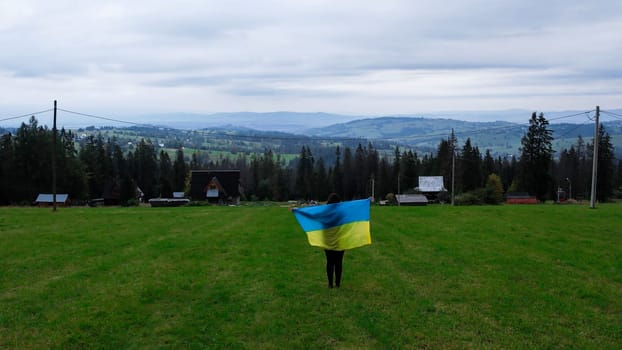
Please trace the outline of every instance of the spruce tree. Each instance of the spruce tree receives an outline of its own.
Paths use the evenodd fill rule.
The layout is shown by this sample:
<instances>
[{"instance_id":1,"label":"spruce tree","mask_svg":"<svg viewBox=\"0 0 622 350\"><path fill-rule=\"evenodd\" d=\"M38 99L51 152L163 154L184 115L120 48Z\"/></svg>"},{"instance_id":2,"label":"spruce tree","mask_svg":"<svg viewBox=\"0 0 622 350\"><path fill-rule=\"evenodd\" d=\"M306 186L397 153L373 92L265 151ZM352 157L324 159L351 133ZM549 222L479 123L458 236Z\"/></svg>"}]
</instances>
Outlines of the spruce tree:
<instances>
[{"instance_id":1,"label":"spruce tree","mask_svg":"<svg viewBox=\"0 0 622 350\"><path fill-rule=\"evenodd\" d=\"M184 156L183 148L181 146L177 151L175 160L173 166L173 191L185 191L185 186L186 178L188 174L188 168L185 161Z\"/></svg>"},{"instance_id":2,"label":"spruce tree","mask_svg":"<svg viewBox=\"0 0 622 350\"><path fill-rule=\"evenodd\" d=\"M524 190L535 196L539 201L544 201L551 182L550 168L553 156L552 141L553 141L552 132L548 127L549 123L541 112L538 117L534 111L529 122L529 127L526 134L521 138L520 175L520 187Z\"/></svg>"},{"instance_id":3,"label":"spruce tree","mask_svg":"<svg viewBox=\"0 0 622 350\"><path fill-rule=\"evenodd\" d=\"M613 194L614 168L614 149L612 144L610 135L605 130L603 124L600 124L599 131L598 159L597 180L596 199L601 202L607 201Z\"/></svg>"},{"instance_id":4,"label":"spruce tree","mask_svg":"<svg viewBox=\"0 0 622 350\"><path fill-rule=\"evenodd\" d=\"M461 157L462 181L462 190L465 192L471 191L476 189L482 187L482 162L480 153L478 147L473 147L470 138L467 139L463 148Z\"/></svg>"}]
</instances>

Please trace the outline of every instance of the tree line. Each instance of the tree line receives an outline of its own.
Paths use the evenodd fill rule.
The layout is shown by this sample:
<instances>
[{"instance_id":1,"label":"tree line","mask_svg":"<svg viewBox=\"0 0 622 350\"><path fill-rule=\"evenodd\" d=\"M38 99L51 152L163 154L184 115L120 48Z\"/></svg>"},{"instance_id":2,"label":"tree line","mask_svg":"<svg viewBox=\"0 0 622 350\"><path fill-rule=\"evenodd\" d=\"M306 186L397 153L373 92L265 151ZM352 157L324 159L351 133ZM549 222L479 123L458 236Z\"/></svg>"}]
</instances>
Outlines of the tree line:
<instances>
[{"instance_id":1,"label":"tree line","mask_svg":"<svg viewBox=\"0 0 622 350\"><path fill-rule=\"evenodd\" d=\"M296 160L287 161L270 149L247 156L243 153L234 159L228 158L211 159L199 150L187 156L181 146L172 155L155 147L149 140L141 140L130 152L123 152L116 138L104 139L99 133L77 141L72 131L60 129L55 144L52 130L40 125L34 117L19 127L14 134L6 133L0 139L0 205L31 203L38 193L51 193L52 152L56 153L57 193L68 193L74 201L101 198L107 192L117 192L122 204L135 203L140 194L144 200L157 197L172 197L172 192L188 189L190 170L209 169L240 169L242 200L323 200L332 192L340 193L345 200L373 196L377 199L392 199L396 193L415 193L419 176L443 176L445 188L451 192L452 184L458 200L467 203L498 203L506 192L527 192L541 200L556 199L558 189L562 188L574 198L589 198L593 145L579 137L569 149L560 150L558 159L554 159L553 141L546 117L533 113L529 122L529 127L522 139L519 157L494 157L488 149L484 153L467 138L461 146L453 132L445 139L441 139L436 151L419 154L416 150L395 148L391 154L380 154L371 142L355 146L333 145L332 152L303 145ZM597 195L599 201L605 201L616 195L622 185L622 163L615 160L610 136L601 124L599 138ZM449 193L440 193L440 200L448 200Z\"/></svg>"}]
</instances>

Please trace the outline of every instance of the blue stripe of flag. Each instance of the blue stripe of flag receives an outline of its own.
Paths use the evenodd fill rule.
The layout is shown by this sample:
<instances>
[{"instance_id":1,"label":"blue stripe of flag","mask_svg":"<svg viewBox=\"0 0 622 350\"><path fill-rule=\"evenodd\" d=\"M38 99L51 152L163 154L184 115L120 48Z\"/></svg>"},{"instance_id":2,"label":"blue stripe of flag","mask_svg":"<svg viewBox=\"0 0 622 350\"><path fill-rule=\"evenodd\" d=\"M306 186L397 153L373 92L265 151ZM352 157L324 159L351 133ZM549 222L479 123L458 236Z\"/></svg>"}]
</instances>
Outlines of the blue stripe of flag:
<instances>
[{"instance_id":1,"label":"blue stripe of flag","mask_svg":"<svg viewBox=\"0 0 622 350\"><path fill-rule=\"evenodd\" d=\"M302 229L306 232L319 230L339 226L353 222L364 221L369 221L370 217L370 198L366 199L351 201L308 207L294 209L293 212Z\"/></svg>"}]
</instances>

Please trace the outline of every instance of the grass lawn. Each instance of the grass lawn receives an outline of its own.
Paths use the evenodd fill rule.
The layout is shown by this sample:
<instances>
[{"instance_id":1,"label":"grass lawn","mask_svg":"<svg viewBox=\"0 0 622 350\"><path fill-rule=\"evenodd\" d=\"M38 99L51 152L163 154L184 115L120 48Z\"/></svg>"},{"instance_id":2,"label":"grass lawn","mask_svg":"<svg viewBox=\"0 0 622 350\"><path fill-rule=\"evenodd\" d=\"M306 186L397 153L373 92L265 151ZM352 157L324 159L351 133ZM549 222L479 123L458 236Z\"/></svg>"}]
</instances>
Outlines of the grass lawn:
<instances>
[{"instance_id":1,"label":"grass lawn","mask_svg":"<svg viewBox=\"0 0 622 350\"><path fill-rule=\"evenodd\" d=\"M326 289L323 250L308 246L305 236L286 207L62 208L57 212L35 208L0 208L0 349L69 348L197 348L248 349L523 348L621 349L622 345L622 204L609 204L591 210L587 206L563 205L452 207L372 207L372 245L345 252L342 288Z\"/></svg>"}]
</instances>

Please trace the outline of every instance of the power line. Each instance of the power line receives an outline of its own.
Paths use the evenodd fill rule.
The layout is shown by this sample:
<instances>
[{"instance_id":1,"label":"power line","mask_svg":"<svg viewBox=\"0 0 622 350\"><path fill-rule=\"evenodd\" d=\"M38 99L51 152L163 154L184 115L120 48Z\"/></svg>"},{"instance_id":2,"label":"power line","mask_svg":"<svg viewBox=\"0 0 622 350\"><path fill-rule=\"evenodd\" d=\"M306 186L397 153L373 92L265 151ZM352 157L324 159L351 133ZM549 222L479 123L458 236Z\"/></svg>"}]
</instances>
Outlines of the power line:
<instances>
[{"instance_id":1,"label":"power line","mask_svg":"<svg viewBox=\"0 0 622 350\"><path fill-rule=\"evenodd\" d=\"M68 110L64 109L58 108L59 111L61 111L72 114L89 117L91 118L110 121L128 124L135 125L149 126L149 124L143 124L127 121L100 116L89 114L78 112Z\"/></svg>"},{"instance_id":2,"label":"power line","mask_svg":"<svg viewBox=\"0 0 622 350\"><path fill-rule=\"evenodd\" d=\"M622 115L612 112L606 111L602 111L601 109L601 112L613 117L617 119L622 120Z\"/></svg>"},{"instance_id":3,"label":"power line","mask_svg":"<svg viewBox=\"0 0 622 350\"><path fill-rule=\"evenodd\" d=\"M507 129L508 130L521 127L529 126L529 122L525 123L500 126L491 128L474 130L466 131L455 132L456 137L463 137L481 133L485 133L494 131L498 131ZM448 136L446 132L442 134L423 135L419 135L408 137L401 137L407 139L411 140L415 139L425 139L437 137L441 137ZM582 115L588 115L595 110L587 111L569 115L566 115L554 118L548 119L548 121L552 121L570 118Z\"/></svg>"},{"instance_id":4,"label":"power line","mask_svg":"<svg viewBox=\"0 0 622 350\"><path fill-rule=\"evenodd\" d=\"M349 141L353 142L370 141L390 141L395 142L399 140L389 138L377 139L371 138L365 138L329 137L290 136L258 135L249 135L221 133L199 129L191 131L211 137L222 139L247 139L260 141L263 140L282 140L289 141L294 140L305 141L309 140L320 141ZM491 132L528 126L529 122L525 123L475 130L456 132L456 136L464 137L481 133ZM427 139L447 136L447 132L443 133L428 135L419 135L408 137L401 137L400 139L414 140L421 139ZM582 115L587 115L589 120L589 115L593 110L548 119L551 121L566 119ZM119 121L116 119L108 118L90 115L82 113L72 112L75 114L84 115L106 120ZM130 124L150 126L149 125L130 122L125 122ZM579 125L567 133L572 132L582 125ZM407 145L402 144L402 146L412 147Z\"/></svg>"},{"instance_id":5,"label":"power line","mask_svg":"<svg viewBox=\"0 0 622 350\"><path fill-rule=\"evenodd\" d=\"M562 134L557 137L559 138L563 138L572 132L573 132L581 127L583 127L586 125L584 124L578 124L578 125Z\"/></svg>"},{"instance_id":6,"label":"power line","mask_svg":"<svg viewBox=\"0 0 622 350\"><path fill-rule=\"evenodd\" d=\"M11 117L0 119L0 122L16 119L18 119L28 117L53 111L53 109L46 109L48 110L38 111L40 112L29 113L22 115Z\"/></svg>"},{"instance_id":7,"label":"power line","mask_svg":"<svg viewBox=\"0 0 622 350\"><path fill-rule=\"evenodd\" d=\"M372 141L396 142L396 139L388 138L367 138L361 137L357 138L347 137L325 137L299 136L254 135L222 133L198 129L190 132L199 133L211 137L223 139L236 139L265 140L282 140L286 141L297 140L303 141L307 140L322 141L349 141L353 142ZM155 125L133 122L116 118L107 117L58 108L59 111L81 116L131 125L137 126L156 127ZM485 133L506 130L528 126L529 122L525 123L500 126L483 129L455 132L456 136L464 137L481 133ZM418 135L407 137L400 137L400 139L412 140L423 139L427 139L447 136L447 132L435 134ZM589 115L593 110L548 119L552 121L570 118L586 114L589 120ZM40 114L52 111L52 109L42 111L4 119L0 119L2 121L26 117L32 115ZM613 115L621 116L611 112L604 112Z\"/></svg>"},{"instance_id":8,"label":"power line","mask_svg":"<svg viewBox=\"0 0 622 350\"><path fill-rule=\"evenodd\" d=\"M199 129L191 131L214 137L220 137L223 139L241 138L252 139L287 140L309 140L332 141L359 141L366 140L366 138L357 138L337 137L333 138L329 137L322 138L298 136L285 136L263 135L251 135L235 134L219 133ZM119 119L106 117L74 111L58 108L58 110L68 113L97 119L110 121L128 124L137 126L158 127L154 125L132 122Z\"/></svg>"},{"instance_id":9,"label":"power line","mask_svg":"<svg viewBox=\"0 0 622 350\"><path fill-rule=\"evenodd\" d=\"M382 140L384 139L371 139L362 137L358 138L344 137L314 137L292 136L258 135L229 134L206 131L198 129L193 131L206 134L210 136L220 136L226 138L241 138L260 139L283 140L305 140L309 139L331 141L341 141ZM77 115L98 119L122 123L139 126L151 126L155 127L154 125L137 123L119 119L106 117L63 109L59 108L58 110ZM468 131L463 131L455 134L468 135L499 130L528 126L530 122L512 125L506 125L498 127ZM553 121L575 117L593 112L593 110L581 112L549 119L549 121ZM442 134L425 135L420 135L409 137L406 139L429 138L442 136L446 136L446 132Z\"/></svg>"},{"instance_id":10,"label":"power line","mask_svg":"<svg viewBox=\"0 0 622 350\"><path fill-rule=\"evenodd\" d=\"M589 113L596 111L594 110L590 110L588 111L582 112L570 115L563 116L549 119L549 121L559 120L561 119L565 119L581 115L589 115Z\"/></svg>"}]
</instances>

